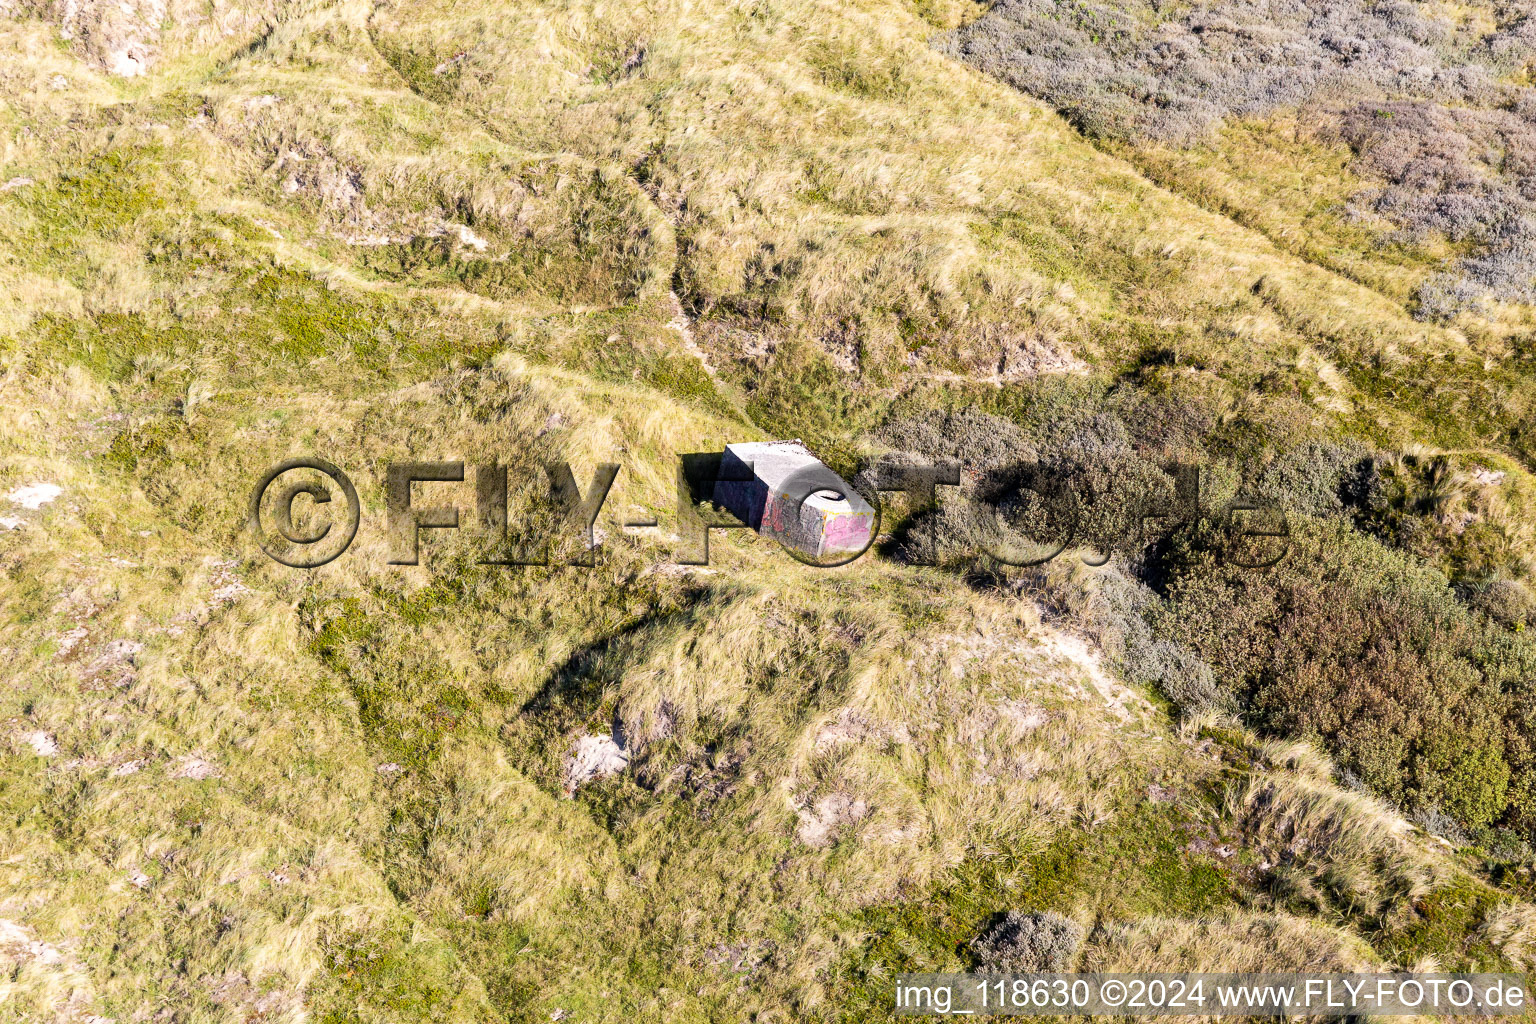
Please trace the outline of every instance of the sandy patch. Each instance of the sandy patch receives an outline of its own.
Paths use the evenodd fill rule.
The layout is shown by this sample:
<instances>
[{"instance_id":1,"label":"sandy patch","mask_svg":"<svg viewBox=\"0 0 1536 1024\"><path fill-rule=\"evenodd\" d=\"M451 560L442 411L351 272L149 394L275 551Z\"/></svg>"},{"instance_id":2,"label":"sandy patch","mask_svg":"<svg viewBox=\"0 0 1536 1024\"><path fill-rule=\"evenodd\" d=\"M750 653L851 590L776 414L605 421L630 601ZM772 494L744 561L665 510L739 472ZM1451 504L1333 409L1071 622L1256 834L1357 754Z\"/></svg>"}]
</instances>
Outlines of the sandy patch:
<instances>
[{"instance_id":1,"label":"sandy patch","mask_svg":"<svg viewBox=\"0 0 1536 1024\"><path fill-rule=\"evenodd\" d=\"M565 761L563 779L566 792L571 794L580 786L590 781L610 776L624 770L628 765L630 756L617 735L585 735L577 740Z\"/></svg>"},{"instance_id":2,"label":"sandy patch","mask_svg":"<svg viewBox=\"0 0 1536 1024\"><path fill-rule=\"evenodd\" d=\"M63 490L60 486L49 483L37 483L16 488L6 496L8 501L29 510L38 510L45 504L51 503L59 497Z\"/></svg>"}]
</instances>

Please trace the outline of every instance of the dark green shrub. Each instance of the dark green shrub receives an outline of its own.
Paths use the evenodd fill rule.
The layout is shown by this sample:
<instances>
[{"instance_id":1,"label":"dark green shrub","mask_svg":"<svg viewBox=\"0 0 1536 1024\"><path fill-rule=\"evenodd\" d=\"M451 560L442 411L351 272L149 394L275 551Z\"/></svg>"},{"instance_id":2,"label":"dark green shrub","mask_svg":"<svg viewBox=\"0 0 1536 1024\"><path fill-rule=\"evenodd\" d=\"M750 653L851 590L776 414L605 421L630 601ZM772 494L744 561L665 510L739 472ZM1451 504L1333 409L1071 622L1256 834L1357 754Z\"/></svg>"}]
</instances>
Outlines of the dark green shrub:
<instances>
[{"instance_id":1,"label":"dark green shrub","mask_svg":"<svg viewBox=\"0 0 1536 1024\"><path fill-rule=\"evenodd\" d=\"M1460 602L1444 575L1356 533L1343 521L1300 521L1296 524L1289 558L1270 570L1244 570L1216 558L1220 538L1212 528L1181 535L1168 554L1169 602L1159 624L1215 668L1221 689L1239 697L1252 724L1274 734L1319 739L1342 767L1376 791L1410 808L1439 807L1470 827L1530 818L1532 718L1522 707L1533 657L1529 641L1476 616Z\"/></svg>"}]
</instances>

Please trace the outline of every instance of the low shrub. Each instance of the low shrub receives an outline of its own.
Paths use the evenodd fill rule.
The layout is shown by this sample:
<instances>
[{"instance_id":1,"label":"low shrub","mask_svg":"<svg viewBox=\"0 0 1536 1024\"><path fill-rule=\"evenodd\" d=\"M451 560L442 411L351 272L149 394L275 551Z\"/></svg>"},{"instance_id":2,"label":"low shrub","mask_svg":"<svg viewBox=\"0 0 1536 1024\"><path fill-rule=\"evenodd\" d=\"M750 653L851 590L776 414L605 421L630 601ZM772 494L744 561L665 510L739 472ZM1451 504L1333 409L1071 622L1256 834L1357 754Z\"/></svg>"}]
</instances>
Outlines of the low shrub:
<instances>
[{"instance_id":1,"label":"low shrub","mask_svg":"<svg viewBox=\"0 0 1536 1024\"><path fill-rule=\"evenodd\" d=\"M894 420L882 427L877 436L895 449L909 453L931 463L958 462L964 471L978 473L1021 461L1030 461L1037 457L1036 447L1023 429L1008 420L971 408L962 408L948 411L935 410Z\"/></svg>"},{"instance_id":2,"label":"low shrub","mask_svg":"<svg viewBox=\"0 0 1536 1024\"><path fill-rule=\"evenodd\" d=\"M1459 262L1455 272L1433 275L1420 287L1418 315L1425 319L1445 319L1460 312L1484 310L1489 299L1525 303L1536 302L1536 119L1524 107L1492 110L1446 106L1437 102L1419 100L1358 104L1342 113L1338 132L1356 153L1359 169L1386 181L1386 186L1358 195L1353 204L1397 223L1410 239L1436 233L1454 241L1477 240L1483 248Z\"/></svg>"},{"instance_id":3,"label":"low shrub","mask_svg":"<svg viewBox=\"0 0 1536 1024\"><path fill-rule=\"evenodd\" d=\"M1025 427L977 413L928 415L889 426L884 437L906 449L895 458L915 461L976 460L961 489L939 488L939 506L906 520L895 551L919 561L932 529L940 564L966 572L979 584L1030 592L1045 608L1090 636L1127 681L1158 691L1186 718L1231 711L1265 734L1314 741L1333 757L1341 775L1411 811L1444 813L1473 835L1492 826L1523 830L1536 824L1536 689L1536 639L1524 627L1532 608L1520 547L1496 490L1448 456L1428 452L1376 453L1359 444L1313 440L1287 448L1263 448L1242 466L1204 458L1198 514L1172 517L1142 536L1143 515L1180 504L1174 476L1148 453L1166 451L1157 419L1135 399L1118 394L1091 411ZM1232 530L1220 507L1232 493L1285 510L1291 531L1284 560L1269 569L1247 568L1232 561ZM1080 504L1076 536L1062 549L1071 516L1063 515L1053 485L1072 487ZM1034 566L1009 566L981 553L988 550L1044 558L1059 548L1057 556Z\"/></svg>"},{"instance_id":4,"label":"low shrub","mask_svg":"<svg viewBox=\"0 0 1536 1024\"><path fill-rule=\"evenodd\" d=\"M1536 622L1536 594L1523 582L1504 576L1497 576L1469 592L1468 599L1470 606L1490 616L1493 620L1511 628L1522 631Z\"/></svg>"},{"instance_id":5,"label":"low shrub","mask_svg":"<svg viewBox=\"0 0 1536 1024\"><path fill-rule=\"evenodd\" d=\"M1158 0L1078 0L1064 5L1045 0L1001 0L982 18L940 40L939 49L1054 104L1088 133L1186 144L1206 137L1226 117L1259 115L1330 97L1388 96L1410 88L1430 97L1458 102L1492 101L1502 94L1494 73L1451 46L1442 23L1424 17L1409 3L1370 3L1359 0L1233 0L1176 9L1175 17L1166 17ZM1521 36L1501 37L1507 61L1526 43Z\"/></svg>"},{"instance_id":6,"label":"low shrub","mask_svg":"<svg viewBox=\"0 0 1536 1024\"><path fill-rule=\"evenodd\" d=\"M1187 145L1210 140L1223 121L1297 108L1314 133L1342 138L1356 151L1356 170L1386 183L1357 197L1351 208L1385 217L1412 239L1436 232L1454 241L1476 241L1482 248L1447 272L1427 279L1419 293L1416 314L1427 320L1483 309L1489 300L1536 303L1536 91L1502 80L1536 60L1536 29L1528 15L1472 40L1409 3L1359 0L1226 0L1174 9L1170 17L1159 0L1000 0L981 18L939 40L939 49L1055 106L1082 131L1096 137Z\"/></svg>"},{"instance_id":7,"label":"low shrub","mask_svg":"<svg viewBox=\"0 0 1536 1024\"><path fill-rule=\"evenodd\" d=\"M1069 968L1084 938L1084 928L1075 921L1050 912L1032 914L1012 910L970 945L978 963L977 974L1012 974L1042 972L1062 972Z\"/></svg>"},{"instance_id":8,"label":"low shrub","mask_svg":"<svg viewBox=\"0 0 1536 1024\"><path fill-rule=\"evenodd\" d=\"M1213 667L1221 690L1239 700L1249 721L1269 733L1319 739L1343 769L1377 792L1412 810L1436 807L1468 826L1532 821L1532 717L1522 709L1536 655L1530 639L1477 616L1459 600L1444 574L1355 532L1344 519L1295 522L1289 556L1268 570L1248 570L1223 563L1212 554L1220 540L1199 529L1180 536L1167 554L1169 601L1157 624Z\"/></svg>"}]
</instances>

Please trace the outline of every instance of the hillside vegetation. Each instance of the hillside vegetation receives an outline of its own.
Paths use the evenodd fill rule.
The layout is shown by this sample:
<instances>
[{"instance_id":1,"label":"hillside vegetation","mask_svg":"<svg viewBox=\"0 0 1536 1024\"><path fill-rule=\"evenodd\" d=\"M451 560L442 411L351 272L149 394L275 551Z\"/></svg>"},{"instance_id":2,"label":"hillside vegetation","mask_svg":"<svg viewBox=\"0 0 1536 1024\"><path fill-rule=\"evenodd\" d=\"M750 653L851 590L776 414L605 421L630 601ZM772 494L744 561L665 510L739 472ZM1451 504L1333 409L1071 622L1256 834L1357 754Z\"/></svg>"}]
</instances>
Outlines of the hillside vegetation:
<instances>
[{"instance_id":1,"label":"hillside vegetation","mask_svg":"<svg viewBox=\"0 0 1536 1024\"><path fill-rule=\"evenodd\" d=\"M1129 144L1154 175L1176 188L1222 203L1290 242L1286 246L1390 291L1417 276L1414 311L1421 319L1445 319L1469 311L1529 328L1528 312L1498 306L1536 302L1536 226L1531 205L1536 193L1536 19L1520 4L1365 3L1355 0L1165 5L1158 2L1102 4L1007 0L941 42L941 48L1052 103L1092 137ZM1262 213L1250 179L1266 180L1298 157L1319 179L1286 189L1277 215ZM1466 254L1441 271L1413 274L1410 268L1433 259L1441 245ZM1220 152L1221 164L1166 147ZM1300 248L1296 220L1312 229Z\"/></svg>"},{"instance_id":2,"label":"hillside vegetation","mask_svg":"<svg viewBox=\"0 0 1536 1024\"><path fill-rule=\"evenodd\" d=\"M1205 138L1097 132L1056 93L1027 94L956 59L955 40L1018 27L1032 8L924 0L470 4L0 1L0 653L8 667L0 734L0 1019L59 1021L756 1021L885 1019L895 973L982 966L996 925L1047 912L1082 969L1527 968L1533 943L1529 839L1536 815L1532 336L1519 293L1426 316L1425 282L1499 257L1498 238L1430 223L1400 239L1386 166L1369 118L1355 143L1316 138L1298 99L1218 111ZM710 566L678 565L676 455L769 437L800 437L850 479L876 458L960 460L968 474L933 510L891 502L890 538L850 567L812 570L743 530L712 534ZM417 485L419 503L458 503L464 530L423 532L421 565L389 565L384 467L423 459L509 467L514 523L538 516L546 462L623 465L596 529L595 567L481 565L472 534L475 482ZM262 554L245 522L251 489L269 467L296 455L330 459L357 483L363 513L352 549L322 569L289 570ZM1015 570L974 552L1029 527L1028 471L1085 481L1092 498L1076 541L1050 564ZM1272 570L1233 567L1220 508L1245 493L1290 512L1291 554ZM1148 496L1171 499L1170 462L1198 464L1207 511L1150 546L1127 540ZM1428 92L1402 122L1455 116L1470 145L1510 139L1525 107L1469 113ZM1423 41L1443 67L1470 68L1525 23L1497 11L1465 41ZM1499 205L1518 172L1484 163L1470 171ZM1393 228L1340 212L1368 202Z\"/></svg>"}]
</instances>

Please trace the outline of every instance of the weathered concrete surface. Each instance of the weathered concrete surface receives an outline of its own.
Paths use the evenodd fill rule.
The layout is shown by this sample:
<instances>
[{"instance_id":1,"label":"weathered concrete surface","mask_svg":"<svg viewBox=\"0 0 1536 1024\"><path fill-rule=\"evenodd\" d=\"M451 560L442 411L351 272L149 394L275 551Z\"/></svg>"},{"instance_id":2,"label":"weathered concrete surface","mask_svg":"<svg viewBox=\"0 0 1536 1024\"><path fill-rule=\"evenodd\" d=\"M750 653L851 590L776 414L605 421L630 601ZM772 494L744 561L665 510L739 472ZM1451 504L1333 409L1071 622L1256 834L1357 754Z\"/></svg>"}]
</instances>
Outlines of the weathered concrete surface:
<instances>
[{"instance_id":1,"label":"weathered concrete surface","mask_svg":"<svg viewBox=\"0 0 1536 1024\"><path fill-rule=\"evenodd\" d=\"M875 510L854 489L823 464L798 440L727 444L714 488L713 500L755 530L813 559L832 559L857 553L867 547L877 524Z\"/></svg>"}]
</instances>

